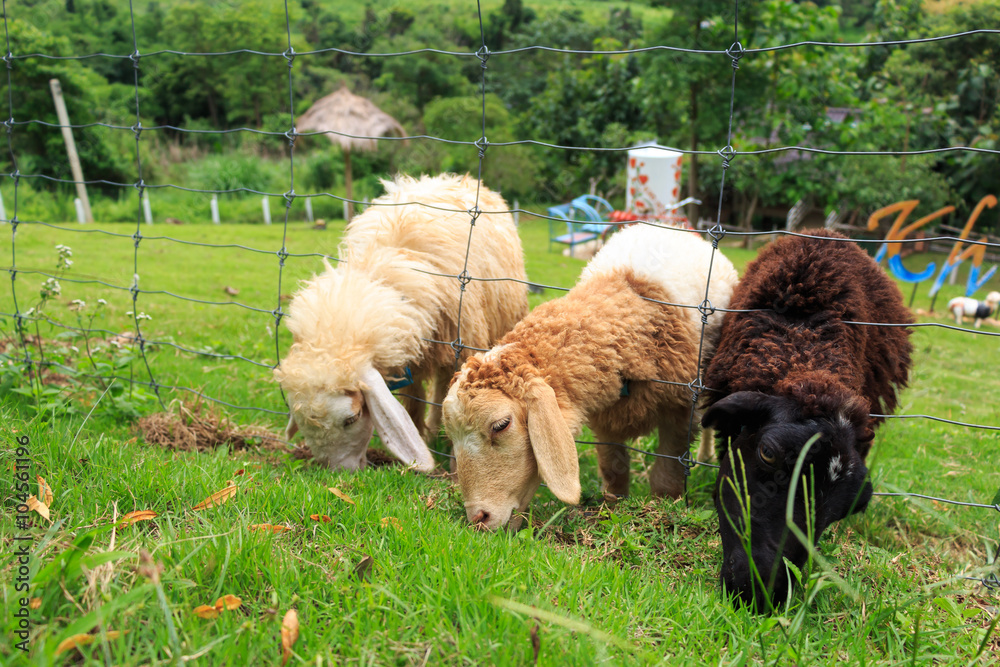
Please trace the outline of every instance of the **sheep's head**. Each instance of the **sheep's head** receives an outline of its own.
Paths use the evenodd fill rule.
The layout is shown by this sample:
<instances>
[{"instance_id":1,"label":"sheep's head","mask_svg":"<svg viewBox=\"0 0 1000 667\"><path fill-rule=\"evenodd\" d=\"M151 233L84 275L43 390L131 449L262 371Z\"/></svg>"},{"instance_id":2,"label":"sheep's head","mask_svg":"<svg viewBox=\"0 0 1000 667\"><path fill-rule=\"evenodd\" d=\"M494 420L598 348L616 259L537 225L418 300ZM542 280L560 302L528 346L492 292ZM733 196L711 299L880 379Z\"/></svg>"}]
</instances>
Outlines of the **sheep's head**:
<instances>
[{"instance_id":1,"label":"sheep's head","mask_svg":"<svg viewBox=\"0 0 1000 667\"><path fill-rule=\"evenodd\" d=\"M579 502L580 490L577 454L573 436L562 415L552 388L539 376L526 379L512 368L496 362L493 353L487 353L486 360L480 354L468 360L451 387L443 405L444 425L454 447L459 485L462 490L468 521L493 531L508 525L513 529L520 527L521 517L511 515L525 510L541 482L545 481L560 500L574 504Z\"/></svg>"},{"instance_id":2,"label":"sheep's head","mask_svg":"<svg viewBox=\"0 0 1000 667\"><path fill-rule=\"evenodd\" d=\"M995 311L1000 304L1000 292L995 291L991 291L986 295L985 302Z\"/></svg>"},{"instance_id":3,"label":"sheep's head","mask_svg":"<svg viewBox=\"0 0 1000 667\"><path fill-rule=\"evenodd\" d=\"M320 389L310 392L288 391L288 399L291 412L286 434L289 439L298 431L302 433L305 443L317 461L333 469L356 470L365 467L367 446L374 432L374 425L363 394L358 385L339 391L332 391Z\"/></svg>"},{"instance_id":4,"label":"sheep's head","mask_svg":"<svg viewBox=\"0 0 1000 667\"><path fill-rule=\"evenodd\" d=\"M407 413L392 395L380 373L372 367L363 368L352 380L317 385L295 380L299 377L315 377L314 372L296 373L296 360L289 358L274 372L287 394L291 411L286 434L288 440L301 429L307 445L317 460L333 469L341 468L355 470L364 467L368 442L376 429L385 447L401 461L421 471L431 471L434 467L434 460Z\"/></svg>"},{"instance_id":5,"label":"sheep's head","mask_svg":"<svg viewBox=\"0 0 1000 667\"><path fill-rule=\"evenodd\" d=\"M802 404L788 397L743 391L719 400L706 411L701 424L715 428L724 443L729 442L728 455L722 458L715 495L723 547L723 561L720 578L724 590L735 596L734 601L764 613L786 597L792 578L784 559L801 569L807 562L808 548L787 527L786 508L795 466L805 444L818 435L807 450L793 505L793 522L815 544L824 530L833 522L865 509L873 493L864 459L857 446L860 434L863 442L867 428L859 426L867 412L857 401L823 415L804 410Z\"/></svg>"}]
</instances>

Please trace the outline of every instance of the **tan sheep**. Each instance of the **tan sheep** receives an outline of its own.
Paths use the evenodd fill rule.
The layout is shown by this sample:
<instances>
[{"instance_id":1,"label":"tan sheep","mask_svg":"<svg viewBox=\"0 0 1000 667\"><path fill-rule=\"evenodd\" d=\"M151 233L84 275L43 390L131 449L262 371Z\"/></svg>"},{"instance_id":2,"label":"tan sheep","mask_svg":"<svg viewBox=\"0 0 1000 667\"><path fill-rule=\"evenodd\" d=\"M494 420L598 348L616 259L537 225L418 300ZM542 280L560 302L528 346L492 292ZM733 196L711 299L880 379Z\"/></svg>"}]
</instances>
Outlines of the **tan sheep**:
<instances>
[{"instance_id":1,"label":"tan sheep","mask_svg":"<svg viewBox=\"0 0 1000 667\"><path fill-rule=\"evenodd\" d=\"M421 436L432 442L440 425L440 407L432 405L428 424L424 424L424 381L434 385L434 402L441 404L455 365L455 352L448 343L459 338L459 305L461 297L461 343L469 347L488 348L528 312L525 277L520 240L510 213L481 213L470 233L471 213L478 199L479 211L507 211L505 200L471 177L446 174L417 180L403 175L383 183L387 192L347 226L340 248L341 264L306 282L292 300L286 322L295 342L274 373L287 395L291 410L286 437L301 429L315 458L333 468L359 469L365 465L368 442L376 428L385 446L399 459L424 471L434 468L434 461ZM405 412L386 384L410 374L414 383L405 389ZM457 278L467 264L467 272L473 279L462 292Z\"/></svg>"},{"instance_id":2,"label":"tan sheep","mask_svg":"<svg viewBox=\"0 0 1000 667\"><path fill-rule=\"evenodd\" d=\"M537 307L489 352L471 357L461 369L444 402L445 425L456 455L458 476L469 521L491 529L520 524L520 517L511 520L513 512L524 511L542 480L562 502L578 504L581 491L575 437L586 422L599 442L620 443L659 428L659 454L681 456L689 446L692 397L686 384L697 377L700 344L703 365L713 351L723 314L710 313L702 342L701 311L670 304L697 306L704 301L712 246L691 232L637 224L614 235L586 267L577 285L565 296ZM629 493L629 454L619 445L597 445L600 470L607 491L619 496ZM685 487L681 462L657 457L649 476L653 494L678 497ZM726 308L738 276L731 263L717 251L712 265L709 298L715 308Z\"/></svg>"}]
</instances>

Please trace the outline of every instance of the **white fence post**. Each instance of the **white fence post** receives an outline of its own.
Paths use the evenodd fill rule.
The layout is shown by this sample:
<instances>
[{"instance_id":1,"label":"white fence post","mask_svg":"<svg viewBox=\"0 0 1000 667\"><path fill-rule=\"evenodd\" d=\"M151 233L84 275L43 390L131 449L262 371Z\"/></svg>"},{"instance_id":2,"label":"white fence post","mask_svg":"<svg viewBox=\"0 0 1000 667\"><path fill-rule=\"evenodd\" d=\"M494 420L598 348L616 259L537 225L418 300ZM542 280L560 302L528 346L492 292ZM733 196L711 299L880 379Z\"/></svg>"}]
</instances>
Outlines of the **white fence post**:
<instances>
[{"instance_id":1,"label":"white fence post","mask_svg":"<svg viewBox=\"0 0 1000 667\"><path fill-rule=\"evenodd\" d=\"M345 200L342 202L343 206L343 217L345 221L349 222L349 202Z\"/></svg>"},{"instance_id":2,"label":"white fence post","mask_svg":"<svg viewBox=\"0 0 1000 667\"><path fill-rule=\"evenodd\" d=\"M519 226L519 211L520 207L519 202L516 198L514 201L514 205L513 218L515 226Z\"/></svg>"},{"instance_id":3,"label":"white fence post","mask_svg":"<svg viewBox=\"0 0 1000 667\"><path fill-rule=\"evenodd\" d=\"M144 191L142 198L142 203L145 220L147 225L152 225L153 223L151 208L148 191Z\"/></svg>"},{"instance_id":4,"label":"white fence post","mask_svg":"<svg viewBox=\"0 0 1000 667\"><path fill-rule=\"evenodd\" d=\"M219 210L218 203L217 195L213 193L210 203L212 224L220 224Z\"/></svg>"},{"instance_id":5,"label":"white fence post","mask_svg":"<svg viewBox=\"0 0 1000 667\"><path fill-rule=\"evenodd\" d=\"M271 217L268 197L262 197L262 205L264 220L265 225L271 225Z\"/></svg>"},{"instance_id":6,"label":"white fence post","mask_svg":"<svg viewBox=\"0 0 1000 667\"><path fill-rule=\"evenodd\" d=\"M0 223L8 223L9 221L7 217L2 197L2 194L0 194Z\"/></svg>"},{"instance_id":7,"label":"white fence post","mask_svg":"<svg viewBox=\"0 0 1000 667\"><path fill-rule=\"evenodd\" d=\"M309 222L313 222L314 220L312 205L312 201L310 197L306 197L305 200L306 217Z\"/></svg>"},{"instance_id":8,"label":"white fence post","mask_svg":"<svg viewBox=\"0 0 1000 667\"><path fill-rule=\"evenodd\" d=\"M75 198L74 201L78 223L83 224L86 222L85 214L82 200L79 198Z\"/></svg>"}]
</instances>

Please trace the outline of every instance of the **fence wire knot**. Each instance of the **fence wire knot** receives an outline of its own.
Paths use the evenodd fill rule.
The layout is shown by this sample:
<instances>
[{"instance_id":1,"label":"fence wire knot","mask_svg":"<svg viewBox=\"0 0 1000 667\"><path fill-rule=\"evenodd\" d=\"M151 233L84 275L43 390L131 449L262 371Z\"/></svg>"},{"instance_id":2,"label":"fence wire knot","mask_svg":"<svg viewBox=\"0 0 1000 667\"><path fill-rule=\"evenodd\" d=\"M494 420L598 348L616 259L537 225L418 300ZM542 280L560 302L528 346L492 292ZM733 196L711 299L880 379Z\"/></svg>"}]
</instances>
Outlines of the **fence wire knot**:
<instances>
[{"instance_id":1,"label":"fence wire knot","mask_svg":"<svg viewBox=\"0 0 1000 667\"><path fill-rule=\"evenodd\" d=\"M294 146L296 140L299 135L294 125L292 128L284 133L284 135L288 140L290 146Z\"/></svg>"},{"instance_id":2,"label":"fence wire knot","mask_svg":"<svg viewBox=\"0 0 1000 667\"><path fill-rule=\"evenodd\" d=\"M293 47L289 46L282 54L288 63L289 68L290 66L291 68L296 54Z\"/></svg>"},{"instance_id":3,"label":"fence wire knot","mask_svg":"<svg viewBox=\"0 0 1000 667\"><path fill-rule=\"evenodd\" d=\"M689 382L687 386L692 396L692 401L696 401L705 387L702 383L700 378L696 378Z\"/></svg>"},{"instance_id":4,"label":"fence wire knot","mask_svg":"<svg viewBox=\"0 0 1000 667\"><path fill-rule=\"evenodd\" d=\"M142 238L141 232L137 231L132 237L134 243L134 247L138 248L139 244L143 237ZM132 288L137 288L138 279L133 282Z\"/></svg>"},{"instance_id":5,"label":"fence wire knot","mask_svg":"<svg viewBox=\"0 0 1000 667\"><path fill-rule=\"evenodd\" d=\"M3 121L3 124L9 134L12 131L14 123L14 119L15 118L11 117Z\"/></svg>"},{"instance_id":6,"label":"fence wire knot","mask_svg":"<svg viewBox=\"0 0 1000 667\"><path fill-rule=\"evenodd\" d=\"M464 344L462 342L461 338L458 338L449 343L449 345L455 353L457 359L461 353L465 348Z\"/></svg>"},{"instance_id":7,"label":"fence wire knot","mask_svg":"<svg viewBox=\"0 0 1000 667\"><path fill-rule=\"evenodd\" d=\"M487 46L484 43L475 53L476 57L481 61L481 67L485 69L487 65L486 64L490 56L490 52Z\"/></svg>"},{"instance_id":8,"label":"fence wire knot","mask_svg":"<svg viewBox=\"0 0 1000 667\"><path fill-rule=\"evenodd\" d=\"M3 60L6 64L8 69L12 69L13 53L8 50L4 56L3 55Z\"/></svg>"},{"instance_id":9,"label":"fence wire knot","mask_svg":"<svg viewBox=\"0 0 1000 667\"><path fill-rule=\"evenodd\" d=\"M719 241L726 236L726 231L722 225L718 222L711 227L708 233L712 240L712 244L714 248L718 248Z\"/></svg>"},{"instance_id":10,"label":"fence wire knot","mask_svg":"<svg viewBox=\"0 0 1000 667\"><path fill-rule=\"evenodd\" d=\"M282 196L285 201L286 208L291 208L292 204L295 197L294 189L290 189L290 190L283 194Z\"/></svg>"},{"instance_id":11,"label":"fence wire knot","mask_svg":"<svg viewBox=\"0 0 1000 667\"><path fill-rule=\"evenodd\" d=\"M743 56L745 51L743 45L738 41L730 46L726 51L726 53L732 60L732 65L733 69L739 69L739 59Z\"/></svg>"},{"instance_id":12,"label":"fence wire knot","mask_svg":"<svg viewBox=\"0 0 1000 667\"><path fill-rule=\"evenodd\" d=\"M981 582L983 586L992 591L1000 590L1000 579L996 573L991 573L990 576L982 579Z\"/></svg>"},{"instance_id":13,"label":"fence wire knot","mask_svg":"<svg viewBox=\"0 0 1000 667\"><path fill-rule=\"evenodd\" d=\"M484 158L486 150L489 146L489 142L486 136L482 136L473 143L478 149L478 154L480 159Z\"/></svg>"},{"instance_id":14,"label":"fence wire knot","mask_svg":"<svg viewBox=\"0 0 1000 667\"><path fill-rule=\"evenodd\" d=\"M279 265L283 267L286 259L289 255L286 247L282 247L279 251L276 252L276 255L279 259Z\"/></svg>"},{"instance_id":15,"label":"fence wire knot","mask_svg":"<svg viewBox=\"0 0 1000 667\"><path fill-rule=\"evenodd\" d=\"M277 308L271 311L272 316L274 317L277 323L285 314L279 305Z\"/></svg>"},{"instance_id":16,"label":"fence wire knot","mask_svg":"<svg viewBox=\"0 0 1000 667\"><path fill-rule=\"evenodd\" d=\"M470 216L471 220L471 224L474 225L482 213L482 211L477 204L472 208L467 211Z\"/></svg>"},{"instance_id":17,"label":"fence wire knot","mask_svg":"<svg viewBox=\"0 0 1000 667\"><path fill-rule=\"evenodd\" d=\"M137 69L139 68L140 57L140 53L137 48L128 56L133 65L134 68Z\"/></svg>"},{"instance_id":18,"label":"fence wire knot","mask_svg":"<svg viewBox=\"0 0 1000 667\"><path fill-rule=\"evenodd\" d=\"M736 151L730 144L720 149L716 152L723 158L722 168L725 170L728 169L732 160L736 156Z\"/></svg>"},{"instance_id":19,"label":"fence wire knot","mask_svg":"<svg viewBox=\"0 0 1000 667\"><path fill-rule=\"evenodd\" d=\"M467 270L463 270L457 277L460 283L461 289L464 291L466 287L472 280L471 276Z\"/></svg>"},{"instance_id":20,"label":"fence wire knot","mask_svg":"<svg viewBox=\"0 0 1000 667\"><path fill-rule=\"evenodd\" d=\"M715 313L715 309L710 300L707 297L698 307L699 312L702 314L703 320L707 319L707 317Z\"/></svg>"},{"instance_id":21,"label":"fence wire knot","mask_svg":"<svg viewBox=\"0 0 1000 667\"><path fill-rule=\"evenodd\" d=\"M683 466L684 470L684 476L689 477L691 473L692 463L692 459L689 451L685 451L681 456L677 458L678 462Z\"/></svg>"},{"instance_id":22,"label":"fence wire knot","mask_svg":"<svg viewBox=\"0 0 1000 667\"><path fill-rule=\"evenodd\" d=\"M146 187L144 181L141 177L138 181L133 184L133 186L139 193L141 198Z\"/></svg>"}]
</instances>

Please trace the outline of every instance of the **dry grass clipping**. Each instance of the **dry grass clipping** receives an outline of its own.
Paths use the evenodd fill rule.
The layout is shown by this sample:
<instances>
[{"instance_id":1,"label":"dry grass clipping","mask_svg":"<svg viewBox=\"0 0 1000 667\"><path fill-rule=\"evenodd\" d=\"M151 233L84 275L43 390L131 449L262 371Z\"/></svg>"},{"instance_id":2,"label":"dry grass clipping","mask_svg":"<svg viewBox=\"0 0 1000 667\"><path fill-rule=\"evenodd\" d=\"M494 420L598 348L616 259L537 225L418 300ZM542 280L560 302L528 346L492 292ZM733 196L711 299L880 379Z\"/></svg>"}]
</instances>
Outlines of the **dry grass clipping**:
<instances>
[{"instance_id":1,"label":"dry grass clipping","mask_svg":"<svg viewBox=\"0 0 1000 667\"><path fill-rule=\"evenodd\" d=\"M139 419L137 428L146 442L174 450L187 451L208 451L227 444L234 451L255 448L292 454L295 458L307 460L312 459L312 454L307 448L288 443L263 426L242 426L235 424L219 412L199 401L193 402L173 401L167 412L156 413ZM384 451L368 448L367 459L369 467L378 468L398 464L398 460Z\"/></svg>"},{"instance_id":2,"label":"dry grass clipping","mask_svg":"<svg viewBox=\"0 0 1000 667\"><path fill-rule=\"evenodd\" d=\"M234 451L257 447L272 450L288 451L282 440L273 435L267 428L260 426L241 426L233 423L225 416L200 402L191 403L180 401L174 401L167 412L154 413L139 420L137 426L146 442L170 449L185 451L206 451L228 444Z\"/></svg>"}]
</instances>

